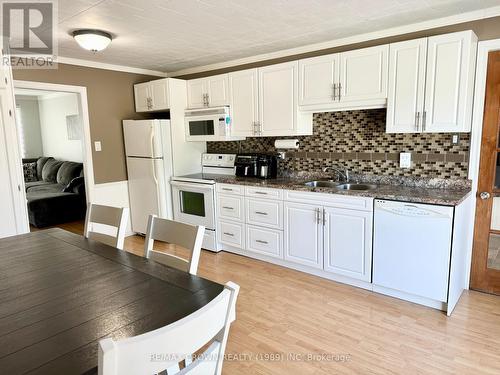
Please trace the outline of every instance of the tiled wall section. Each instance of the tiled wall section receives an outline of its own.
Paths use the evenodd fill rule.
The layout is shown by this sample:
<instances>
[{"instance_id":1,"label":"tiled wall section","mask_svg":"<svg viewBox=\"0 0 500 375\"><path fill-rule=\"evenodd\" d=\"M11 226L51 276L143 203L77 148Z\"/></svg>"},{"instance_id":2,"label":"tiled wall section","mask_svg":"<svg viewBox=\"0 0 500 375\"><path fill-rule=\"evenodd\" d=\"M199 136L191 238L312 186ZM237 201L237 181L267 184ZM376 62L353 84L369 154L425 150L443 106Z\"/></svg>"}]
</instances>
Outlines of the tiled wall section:
<instances>
[{"instance_id":1,"label":"tiled wall section","mask_svg":"<svg viewBox=\"0 0 500 375\"><path fill-rule=\"evenodd\" d=\"M323 166L341 164L356 173L366 173L388 175L452 178L467 178L469 147L470 139L469 134L461 134L459 144L451 145L451 134L385 134L386 109L367 110L319 113L313 115L314 136L299 136L300 146L298 150L288 151L286 160L280 161L280 173L307 171L320 171ZM265 138L249 138L240 142L208 142L208 152L228 153L249 152L275 152L274 144L275 138L267 137ZM412 166L409 170L399 168L399 152L412 152Z\"/></svg>"}]
</instances>

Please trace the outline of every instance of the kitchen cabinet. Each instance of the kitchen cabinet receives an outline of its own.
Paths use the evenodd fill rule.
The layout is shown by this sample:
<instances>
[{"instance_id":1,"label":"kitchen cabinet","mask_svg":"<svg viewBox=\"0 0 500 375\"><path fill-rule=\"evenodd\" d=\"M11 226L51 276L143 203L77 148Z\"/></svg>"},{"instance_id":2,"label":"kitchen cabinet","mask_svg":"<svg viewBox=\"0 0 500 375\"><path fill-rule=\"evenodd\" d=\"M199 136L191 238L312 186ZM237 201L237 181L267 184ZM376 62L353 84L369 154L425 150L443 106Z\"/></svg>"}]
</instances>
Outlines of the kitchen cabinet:
<instances>
[{"instance_id":1,"label":"kitchen cabinet","mask_svg":"<svg viewBox=\"0 0 500 375\"><path fill-rule=\"evenodd\" d=\"M265 199L259 199L248 197L244 200L246 201L246 222L250 224L263 226L268 228L283 229L283 202L281 201Z\"/></svg>"},{"instance_id":2,"label":"kitchen cabinet","mask_svg":"<svg viewBox=\"0 0 500 375\"><path fill-rule=\"evenodd\" d=\"M332 55L320 56L302 60L299 60L299 105L304 105L327 104L335 102L337 94L337 87L340 75L339 68L340 54L334 54Z\"/></svg>"},{"instance_id":3,"label":"kitchen cabinet","mask_svg":"<svg viewBox=\"0 0 500 375\"><path fill-rule=\"evenodd\" d=\"M170 106L169 101L169 89L168 78L160 79L134 85L134 92L136 112L151 112L164 110L168 110Z\"/></svg>"},{"instance_id":4,"label":"kitchen cabinet","mask_svg":"<svg viewBox=\"0 0 500 375\"><path fill-rule=\"evenodd\" d=\"M368 282L371 281L372 236L372 212L361 211L338 208L324 207L323 235L324 245L324 270Z\"/></svg>"},{"instance_id":5,"label":"kitchen cabinet","mask_svg":"<svg viewBox=\"0 0 500 375\"><path fill-rule=\"evenodd\" d=\"M371 100L374 102L380 100L380 103L385 103L387 96L388 55L389 49L389 45L384 45L345 52L340 54L340 62L339 97L338 99L340 103L349 103L353 104Z\"/></svg>"},{"instance_id":6,"label":"kitchen cabinet","mask_svg":"<svg viewBox=\"0 0 500 375\"><path fill-rule=\"evenodd\" d=\"M388 112L386 130L390 133L410 133L470 132L471 126L473 91L477 37L472 31L465 31L392 44L390 48L390 58Z\"/></svg>"},{"instance_id":7,"label":"kitchen cabinet","mask_svg":"<svg viewBox=\"0 0 500 375\"><path fill-rule=\"evenodd\" d=\"M328 272L367 282L371 282L372 224L372 212L359 210L324 206L320 203L316 204L309 204L290 202L285 202L285 229L284 256L285 260L304 265L321 269Z\"/></svg>"},{"instance_id":8,"label":"kitchen cabinet","mask_svg":"<svg viewBox=\"0 0 500 375\"><path fill-rule=\"evenodd\" d=\"M282 249L282 231L278 230L267 229L262 227L247 225L246 238L247 241L246 246L247 251L264 255L276 258L283 258Z\"/></svg>"},{"instance_id":9,"label":"kitchen cabinet","mask_svg":"<svg viewBox=\"0 0 500 375\"><path fill-rule=\"evenodd\" d=\"M323 269L323 243L321 217L322 206L308 204L285 202L284 211L284 259L292 262L319 269Z\"/></svg>"},{"instance_id":10,"label":"kitchen cabinet","mask_svg":"<svg viewBox=\"0 0 500 375\"><path fill-rule=\"evenodd\" d=\"M255 136L257 131L256 127L259 120L258 115L258 73L257 69L251 69L249 70L238 71L229 74L229 80L230 102L232 118L231 133L234 136Z\"/></svg>"},{"instance_id":11,"label":"kitchen cabinet","mask_svg":"<svg viewBox=\"0 0 500 375\"><path fill-rule=\"evenodd\" d=\"M364 108L382 107L386 105L387 93L388 51L388 45L378 46L341 53L299 60L299 105L302 110L329 111Z\"/></svg>"},{"instance_id":12,"label":"kitchen cabinet","mask_svg":"<svg viewBox=\"0 0 500 375\"><path fill-rule=\"evenodd\" d=\"M390 45L390 63L386 128L387 133L409 133L418 132L419 118L423 112L425 83L425 75L427 48L427 38L423 38Z\"/></svg>"},{"instance_id":13,"label":"kitchen cabinet","mask_svg":"<svg viewBox=\"0 0 500 375\"><path fill-rule=\"evenodd\" d=\"M202 78L187 81L188 108L192 108L215 107L228 105L230 104L229 95L229 90L228 75L224 74Z\"/></svg>"},{"instance_id":14,"label":"kitchen cabinet","mask_svg":"<svg viewBox=\"0 0 500 375\"><path fill-rule=\"evenodd\" d=\"M263 67L258 69L259 99L259 119L257 135L262 136L312 135L312 114L298 112L298 62L294 61Z\"/></svg>"}]
</instances>

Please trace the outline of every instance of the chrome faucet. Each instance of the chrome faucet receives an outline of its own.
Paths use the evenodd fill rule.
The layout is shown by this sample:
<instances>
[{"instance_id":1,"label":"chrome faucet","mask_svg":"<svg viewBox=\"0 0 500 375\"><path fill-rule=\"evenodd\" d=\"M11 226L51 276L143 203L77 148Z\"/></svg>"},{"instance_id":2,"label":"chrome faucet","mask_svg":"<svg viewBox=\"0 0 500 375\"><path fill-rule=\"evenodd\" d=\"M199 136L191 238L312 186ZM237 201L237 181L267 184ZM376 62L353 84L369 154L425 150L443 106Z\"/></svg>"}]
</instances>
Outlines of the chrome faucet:
<instances>
[{"instance_id":1,"label":"chrome faucet","mask_svg":"<svg viewBox=\"0 0 500 375\"><path fill-rule=\"evenodd\" d=\"M340 181L341 178L346 182L348 183L350 179L349 172L350 171L346 168L340 168L333 166L330 166L323 168L323 172L327 172L330 170L334 172L338 175Z\"/></svg>"}]
</instances>

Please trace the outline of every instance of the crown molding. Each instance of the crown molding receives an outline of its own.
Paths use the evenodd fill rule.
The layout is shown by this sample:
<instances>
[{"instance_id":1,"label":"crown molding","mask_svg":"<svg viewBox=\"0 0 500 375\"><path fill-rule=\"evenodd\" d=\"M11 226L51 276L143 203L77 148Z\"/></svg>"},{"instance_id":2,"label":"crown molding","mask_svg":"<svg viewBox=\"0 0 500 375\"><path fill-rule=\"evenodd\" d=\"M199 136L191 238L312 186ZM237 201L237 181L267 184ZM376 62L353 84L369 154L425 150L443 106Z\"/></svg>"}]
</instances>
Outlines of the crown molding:
<instances>
[{"instance_id":1,"label":"crown molding","mask_svg":"<svg viewBox=\"0 0 500 375\"><path fill-rule=\"evenodd\" d=\"M160 77L167 77L167 73L163 72L145 69L105 63L87 60L72 58L68 57L58 56L56 62L59 63L73 65L89 67L93 68L109 70L131 73L148 75Z\"/></svg>"},{"instance_id":2,"label":"crown molding","mask_svg":"<svg viewBox=\"0 0 500 375\"><path fill-rule=\"evenodd\" d=\"M169 73L168 76L173 77L198 73L227 68L242 65L249 64L296 55L353 44L384 38L446 26L500 16L500 6L496 6L480 10L458 14L446 17L387 29L324 42L307 45L295 48L287 49L265 54L256 55L251 57L238 59L196 67L183 69Z\"/></svg>"}]
</instances>

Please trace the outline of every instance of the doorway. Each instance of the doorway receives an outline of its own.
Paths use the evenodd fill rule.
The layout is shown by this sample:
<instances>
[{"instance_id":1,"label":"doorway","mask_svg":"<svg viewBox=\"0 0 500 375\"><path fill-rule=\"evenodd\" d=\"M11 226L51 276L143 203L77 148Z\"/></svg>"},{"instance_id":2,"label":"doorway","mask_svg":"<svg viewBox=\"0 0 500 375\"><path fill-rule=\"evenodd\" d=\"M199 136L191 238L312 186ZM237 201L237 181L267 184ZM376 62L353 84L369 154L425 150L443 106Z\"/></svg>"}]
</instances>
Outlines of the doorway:
<instances>
[{"instance_id":1,"label":"doorway","mask_svg":"<svg viewBox=\"0 0 500 375\"><path fill-rule=\"evenodd\" d=\"M491 51L488 56L482 133L476 204L476 211L471 272L470 287L477 290L500 295L500 51Z\"/></svg>"},{"instance_id":2,"label":"doorway","mask_svg":"<svg viewBox=\"0 0 500 375\"><path fill-rule=\"evenodd\" d=\"M14 88L18 139L23 168L24 182L24 189L26 197L28 218L31 231L51 227L83 227L87 203L91 200L93 185L93 171L91 155L90 134L86 91L85 87L50 84L37 82L15 81Z\"/></svg>"}]
</instances>

